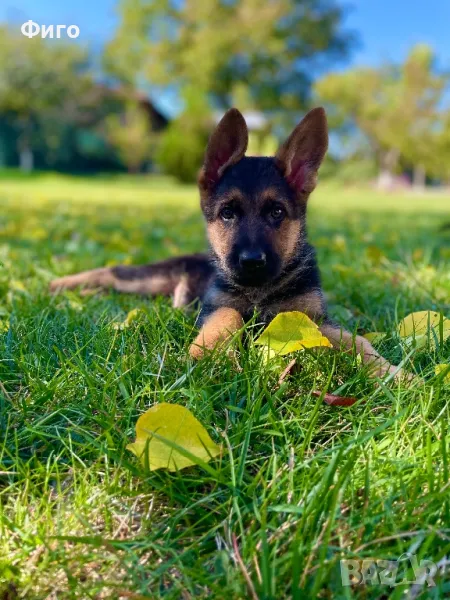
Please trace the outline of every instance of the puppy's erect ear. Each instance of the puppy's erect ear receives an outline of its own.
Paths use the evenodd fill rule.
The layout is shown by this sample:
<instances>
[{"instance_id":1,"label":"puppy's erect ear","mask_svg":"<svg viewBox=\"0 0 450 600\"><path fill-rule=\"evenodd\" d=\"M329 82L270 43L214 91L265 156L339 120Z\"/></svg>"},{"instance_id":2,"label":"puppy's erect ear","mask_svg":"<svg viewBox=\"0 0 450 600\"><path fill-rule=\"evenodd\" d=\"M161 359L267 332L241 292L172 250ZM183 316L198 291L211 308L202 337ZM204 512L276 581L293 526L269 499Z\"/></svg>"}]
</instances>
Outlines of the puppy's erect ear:
<instances>
[{"instance_id":1,"label":"puppy's erect ear","mask_svg":"<svg viewBox=\"0 0 450 600\"><path fill-rule=\"evenodd\" d=\"M275 158L278 165L289 183L298 195L311 193L316 185L317 172L328 148L328 135L326 115L324 108L315 108L309 112L294 130L278 151Z\"/></svg>"},{"instance_id":2,"label":"puppy's erect ear","mask_svg":"<svg viewBox=\"0 0 450 600\"><path fill-rule=\"evenodd\" d=\"M214 186L219 180L227 167L237 163L245 154L248 142L248 132L246 123L241 113L237 109L233 108L226 112L212 134L206 150L203 168L200 177L200 185L206 188Z\"/></svg>"}]
</instances>

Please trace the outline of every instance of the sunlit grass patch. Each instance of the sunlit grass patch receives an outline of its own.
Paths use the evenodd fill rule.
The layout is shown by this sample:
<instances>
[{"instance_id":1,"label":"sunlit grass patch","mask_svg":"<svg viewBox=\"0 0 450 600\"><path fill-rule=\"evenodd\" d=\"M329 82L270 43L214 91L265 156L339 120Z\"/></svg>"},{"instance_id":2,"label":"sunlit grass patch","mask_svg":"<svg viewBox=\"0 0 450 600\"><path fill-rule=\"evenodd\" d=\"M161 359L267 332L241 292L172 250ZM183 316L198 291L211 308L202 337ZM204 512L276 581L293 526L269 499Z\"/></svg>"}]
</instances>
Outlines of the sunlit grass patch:
<instances>
[{"instance_id":1,"label":"sunlit grass patch","mask_svg":"<svg viewBox=\"0 0 450 600\"><path fill-rule=\"evenodd\" d=\"M396 332L400 320L413 311L431 310L450 317L449 248L450 200L435 193L427 196L384 195L368 190L345 191L327 186L311 197L309 235L317 250L332 317L354 331L387 333L376 345L392 362L405 359L405 368L419 375L413 382L376 385L355 356L308 349L297 355L298 367L279 385L280 365L273 369L252 343L239 345L237 358L217 354L194 366L186 357L194 332L194 314L172 309L168 300L116 295L84 296L72 291L51 298L46 287L52 277L105 264L139 263L206 248L196 189L180 187L163 178L80 179L49 175L25 180L0 179L0 599L4 589L23 598L121 598L248 598L250 579L259 599L326 597L401 598L405 587L359 586L348 592L342 587L339 559L398 559L405 551L438 562L450 552L449 465L449 384L438 366L450 363L449 342L424 345L410 355ZM211 471L191 467L179 473L145 470L125 446L134 440L136 419L146 410L159 402L179 403L190 410L224 452L210 463ZM328 407L311 392L325 390L360 399L353 407ZM422 597L442 597L448 592L449 578L438 576L435 588L421 589Z\"/></svg>"}]
</instances>

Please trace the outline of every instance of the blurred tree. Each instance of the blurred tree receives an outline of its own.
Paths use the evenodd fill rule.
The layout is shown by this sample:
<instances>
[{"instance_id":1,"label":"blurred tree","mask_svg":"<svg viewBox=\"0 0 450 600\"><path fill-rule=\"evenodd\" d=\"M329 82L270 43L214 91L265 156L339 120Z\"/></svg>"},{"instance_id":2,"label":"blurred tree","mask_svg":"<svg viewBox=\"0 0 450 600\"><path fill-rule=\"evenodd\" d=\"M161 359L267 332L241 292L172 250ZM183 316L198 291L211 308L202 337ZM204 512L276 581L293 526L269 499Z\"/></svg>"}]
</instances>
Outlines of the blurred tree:
<instances>
[{"instance_id":1,"label":"blurred tree","mask_svg":"<svg viewBox=\"0 0 450 600\"><path fill-rule=\"evenodd\" d=\"M346 57L353 37L342 28L344 9L333 0L162 0L120 0L120 24L115 37L106 50L105 61L106 68L121 81L135 84L144 80L158 86L196 89L198 95L205 95L209 103L224 109L230 106L237 83L249 88L253 105L259 110L275 110L294 111L304 107L308 97L312 78L327 60Z\"/></svg>"},{"instance_id":2,"label":"blurred tree","mask_svg":"<svg viewBox=\"0 0 450 600\"><path fill-rule=\"evenodd\" d=\"M450 185L450 110L443 111L441 126L432 132L433 148L433 156L429 170L429 174L434 177L444 180L447 185Z\"/></svg>"},{"instance_id":3,"label":"blurred tree","mask_svg":"<svg viewBox=\"0 0 450 600\"><path fill-rule=\"evenodd\" d=\"M425 184L425 172L435 170L435 161L437 134L442 128L442 101L448 82L448 76L436 69L434 53L427 45L417 45L410 52L404 64L384 66L378 69L360 68L325 76L315 84L316 97L327 106L331 126L347 132L356 127L365 135L380 168L378 180L380 187L390 187L400 159L414 168L414 182L417 187Z\"/></svg>"},{"instance_id":4,"label":"blurred tree","mask_svg":"<svg viewBox=\"0 0 450 600\"><path fill-rule=\"evenodd\" d=\"M54 150L63 140L69 122L74 119L79 107L79 99L87 90L91 82L89 76L85 74L87 63L87 53L79 44L67 43L59 39L53 43L38 36L30 39L5 27L0 27L0 111L17 130L17 147L20 158L20 165L23 170L33 169L33 154L35 146L38 142L36 133L38 129L41 136L46 135L49 148Z\"/></svg>"},{"instance_id":5,"label":"blurred tree","mask_svg":"<svg viewBox=\"0 0 450 600\"><path fill-rule=\"evenodd\" d=\"M438 151L439 132L443 131L444 121L444 114L442 110L442 104L449 80L448 73L440 73L436 66L436 58L431 48L426 45L422 44L414 47L410 53L401 71L399 79L400 94L403 99L402 106L398 111L402 121L397 121L397 131L399 136L404 132L401 145L401 152L406 161L413 166L413 183L416 188L424 188L426 173L433 173ZM446 160L450 157L446 153Z\"/></svg>"},{"instance_id":6,"label":"blurred tree","mask_svg":"<svg viewBox=\"0 0 450 600\"><path fill-rule=\"evenodd\" d=\"M184 182L194 182L202 162L205 149L212 126L212 122L209 109L205 102L204 96L198 95L195 89L187 88L185 92L185 98L186 108L184 112L170 123L166 130L162 133L155 159L165 172Z\"/></svg>"},{"instance_id":7,"label":"blurred tree","mask_svg":"<svg viewBox=\"0 0 450 600\"><path fill-rule=\"evenodd\" d=\"M154 151L157 140L155 135L152 131L150 122L147 113L135 102L129 102L122 114L110 114L105 120L106 135L109 142L116 150L121 160L127 166L129 173L136 173L140 171L144 163L149 160Z\"/></svg>"}]
</instances>

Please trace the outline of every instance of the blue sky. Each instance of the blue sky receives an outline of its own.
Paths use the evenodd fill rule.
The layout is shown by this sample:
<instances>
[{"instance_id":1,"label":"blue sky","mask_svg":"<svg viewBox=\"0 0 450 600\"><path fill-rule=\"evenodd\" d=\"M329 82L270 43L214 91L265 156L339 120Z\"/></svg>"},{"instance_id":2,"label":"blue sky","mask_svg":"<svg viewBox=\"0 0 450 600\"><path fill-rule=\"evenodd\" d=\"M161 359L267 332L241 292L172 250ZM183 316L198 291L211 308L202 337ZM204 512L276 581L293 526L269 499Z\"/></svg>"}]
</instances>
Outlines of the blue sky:
<instances>
[{"instance_id":1,"label":"blue sky","mask_svg":"<svg viewBox=\"0 0 450 600\"><path fill-rule=\"evenodd\" d=\"M346 20L347 27L356 31L359 35L361 43L355 50L350 60L350 64L361 65L365 64L372 65L388 60L399 61L403 59L412 45L418 42L425 42L431 45L437 53L441 67L450 68L450 0L354 0L347 3L352 7ZM53 24L74 24L80 27L80 40L86 40L98 47L113 34L116 21L115 8L118 0L0 0L0 21L7 21L18 26L28 19L48 25Z\"/></svg>"},{"instance_id":2,"label":"blue sky","mask_svg":"<svg viewBox=\"0 0 450 600\"><path fill-rule=\"evenodd\" d=\"M347 21L348 25L359 32L362 44L361 48L354 53L352 62L358 64L378 64L382 61L388 59L398 61L403 59L411 46L418 42L425 42L434 48L438 55L442 66L450 67L450 38L449 34L450 18L450 0L355 0L352 10Z\"/></svg>"}]
</instances>

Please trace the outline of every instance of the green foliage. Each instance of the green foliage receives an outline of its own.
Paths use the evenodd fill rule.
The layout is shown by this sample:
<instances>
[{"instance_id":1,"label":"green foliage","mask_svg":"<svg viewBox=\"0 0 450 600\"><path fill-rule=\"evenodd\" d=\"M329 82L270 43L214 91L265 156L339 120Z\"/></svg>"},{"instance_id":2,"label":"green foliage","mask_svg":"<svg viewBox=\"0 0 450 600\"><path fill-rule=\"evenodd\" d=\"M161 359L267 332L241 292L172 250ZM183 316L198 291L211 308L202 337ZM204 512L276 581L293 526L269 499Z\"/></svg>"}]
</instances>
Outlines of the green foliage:
<instances>
[{"instance_id":1,"label":"green foliage","mask_svg":"<svg viewBox=\"0 0 450 600\"><path fill-rule=\"evenodd\" d=\"M137 103L129 102L126 106L124 112L120 114L109 114L105 120L106 135L109 142L116 150L119 156L130 172L138 172L144 163L149 160L150 156L154 153L157 140L157 135L152 132L148 116L145 112Z\"/></svg>"},{"instance_id":2,"label":"green foliage","mask_svg":"<svg viewBox=\"0 0 450 600\"><path fill-rule=\"evenodd\" d=\"M1 110L23 116L42 113L50 108L64 110L69 100L74 101L74 95L81 90L79 86L90 82L80 77L86 67L87 51L78 44L61 41L54 43L44 40L38 36L26 41L21 34L3 25L0 29L0 72L1 76L0 105Z\"/></svg>"},{"instance_id":3,"label":"green foliage","mask_svg":"<svg viewBox=\"0 0 450 600\"><path fill-rule=\"evenodd\" d=\"M155 158L157 163L167 175L171 175L182 182L194 182L203 159L205 144L208 139L207 131L202 129L198 130L189 123L185 116L181 116L173 121L162 135L159 147Z\"/></svg>"},{"instance_id":4,"label":"green foliage","mask_svg":"<svg viewBox=\"0 0 450 600\"><path fill-rule=\"evenodd\" d=\"M334 166L334 170L329 174L336 183L343 185L356 185L367 184L375 179L377 174L377 170L375 162L373 159L361 157L351 157L340 161ZM322 178L322 169L320 175Z\"/></svg>"},{"instance_id":5,"label":"green foliage","mask_svg":"<svg viewBox=\"0 0 450 600\"><path fill-rule=\"evenodd\" d=\"M173 600L185 597L213 600L250 598L245 576L249 577L259 599L343 598L339 559L394 559L409 551L437 562L449 555L449 387L443 371L436 377L435 366L450 363L449 341L413 354L404 367L422 376L410 384L374 385L354 354L306 350L297 356L301 366L278 387L279 372L267 368L254 344L240 346L237 359L222 354L193 365L185 358L195 331L195 314L172 309L168 300L110 293L87 297L70 291L52 298L47 292L47 282L55 276L107 264L140 263L206 248L195 186L176 186L166 178L100 177L89 179L37 174L31 178L0 179L0 591L16 589L18 597L75 599L135 597ZM386 331L379 350L395 363L408 356L394 336L401 319L415 310L430 309L448 316L450 237L441 227L448 212L449 196L434 194L409 196L354 189L344 192L321 185L310 199L309 235L317 250L332 317L355 331ZM155 470L146 474L127 448L140 414L160 402L176 403L190 410L224 451L208 471L194 467L175 474ZM404 586L360 585L350 589L348 596L368 600L404 598ZM328 391L360 399L352 408L326 406L312 391ZM422 587L422 599L448 597L448 570L442 569L434 588ZM138 307L142 312L122 329L111 327ZM237 548L243 565L235 561Z\"/></svg>"},{"instance_id":6,"label":"green foliage","mask_svg":"<svg viewBox=\"0 0 450 600\"><path fill-rule=\"evenodd\" d=\"M166 174L171 175L183 182L192 182L196 180L199 169L202 164L206 145L208 141L212 125L210 114L203 98L197 95L195 91L189 89L185 91L186 109L182 114L173 120L161 135L159 147L155 157L156 162Z\"/></svg>"},{"instance_id":7,"label":"green foliage","mask_svg":"<svg viewBox=\"0 0 450 600\"><path fill-rule=\"evenodd\" d=\"M246 153L247 156L273 156L275 155L279 145L277 138L273 134L262 131L264 132L249 132L248 147Z\"/></svg>"},{"instance_id":8,"label":"green foliage","mask_svg":"<svg viewBox=\"0 0 450 600\"><path fill-rule=\"evenodd\" d=\"M74 122L79 114L81 98L89 91L92 82L86 71L87 63L87 51L77 43L67 43L62 40L52 43L37 36L27 40L18 32L3 26L0 30L0 113L16 128L18 152L31 154L43 138L45 140L46 150L50 157L55 150L63 146L69 125Z\"/></svg>"},{"instance_id":9,"label":"green foliage","mask_svg":"<svg viewBox=\"0 0 450 600\"><path fill-rule=\"evenodd\" d=\"M427 45L416 45L410 52L403 65L386 65L379 68L359 68L340 73L334 73L327 75L316 83L315 90L318 101L324 102L328 110L331 126L348 130L355 127L366 136L374 158L382 169L394 173L400 160L413 167L422 167L432 174L438 174L440 162L436 162L438 151L438 140L442 138L443 122L448 119L442 107L442 101L448 85L448 75L437 70L435 55ZM439 175L444 175L442 167Z\"/></svg>"},{"instance_id":10,"label":"green foliage","mask_svg":"<svg viewBox=\"0 0 450 600\"><path fill-rule=\"evenodd\" d=\"M311 67L318 60L346 56L352 38L342 27L344 11L334 0L278 0L272 3L265 0L242 0L235 2L224 0L209 0L205 3L194 0L147 2L143 0L120 0L120 24L114 40L109 44L105 58L106 68L122 81L135 82L144 78L152 84L173 87L188 85L222 106L227 106L236 87L246 84L257 109L295 110L305 105L311 82Z\"/></svg>"}]
</instances>

